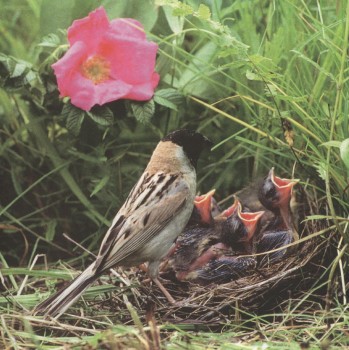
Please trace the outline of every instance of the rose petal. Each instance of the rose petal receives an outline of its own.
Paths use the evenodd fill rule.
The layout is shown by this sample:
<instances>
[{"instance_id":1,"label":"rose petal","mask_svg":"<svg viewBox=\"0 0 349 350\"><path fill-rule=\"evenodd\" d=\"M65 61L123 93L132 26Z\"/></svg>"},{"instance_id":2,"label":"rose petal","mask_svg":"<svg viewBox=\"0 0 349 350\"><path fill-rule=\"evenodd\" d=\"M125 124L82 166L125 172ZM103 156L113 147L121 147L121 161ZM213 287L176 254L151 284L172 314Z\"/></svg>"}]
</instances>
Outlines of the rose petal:
<instances>
[{"instance_id":1,"label":"rose petal","mask_svg":"<svg viewBox=\"0 0 349 350\"><path fill-rule=\"evenodd\" d=\"M154 93L154 89L157 85L159 81L160 76L156 73L153 75L159 77L152 80L152 81L137 85L132 86L132 87L131 91L123 98L139 101L145 101L149 100L153 97ZM155 86L154 85L155 82Z\"/></svg>"},{"instance_id":2,"label":"rose petal","mask_svg":"<svg viewBox=\"0 0 349 350\"><path fill-rule=\"evenodd\" d=\"M69 96L71 97L71 103L80 108L84 110L88 111L96 104L100 105L123 98L128 94L132 87L119 80L110 80L96 85L90 80L78 73L72 78L72 82L70 86Z\"/></svg>"},{"instance_id":3,"label":"rose petal","mask_svg":"<svg viewBox=\"0 0 349 350\"><path fill-rule=\"evenodd\" d=\"M115 34L118 35L124 36L129 38L133 38L137 39L144 40L146 39L146 35L142 25L140 22L134 19L130 18L118 18L120 19L115 19L110 22L110 31Z\"/></svg>"},{"instance_id":4,"label":"rose petal","mask_svg":"<svg viewBox=\"0 0 349 350\"><path fill-rule=\"evenodd\" d=\"M126 83L121 80L109 80L105 82L97 85L96 86L95 93L95 97L96 103L102 105L108 102L114 101L125 97L129 93L132 88L132 86Z\"/></svg>"},{"instance_id":5,"label":"rose petal","mask_svg":"<svg viewBox=\"0 0 349 350\"><path fill-rule=\"evenodd\" d=\"M72 76L71 83L69 86L69 93L66 95L70 96L72 104L88 112L96 103L94 96L95 90L95 86L92 81L84 77L78 72Z\"/></svg>"},{"instance_id":6,"label":"rose petal","mask_svg":"<svg viewBox=\"0 0 349 350\"><path fill-rule=\"evenodd\" d=\"M157 72L153 72L153 74L151 80L152 86L154 90L158 85L160 80L160 76Z\"/></svg>"},{"instance_id":7,"label":"rose petal","mask_svg":"<svg viewBox=\"0 0 349 350\"><path fill-rule=\"evenodd\" d=\"M152 42L133 40L107 33L102 40L99 49L99 54L109 60L111 67L111 77L115 79L120 79L129 84L141 84L151 80L154 71L156 54L158 47L158 45Z\"/></svg>"},{"instance_id":8,"label":"rose petal","mask_svg":"<svg viewBox=\"0 0 349 350\"><path fill-rule=\"evenodd\" d=\"M52 67L56 76L59 90L62 97L69 96L70 86L72 82L72 77L75 73L79 71L82 63L86 58L88 54L88 47L82 42L77 42L69 49L61 59L52 65Z\"/></svg>"},{"instance_id":9,"label":"rose petal","mask_svg":"<svg viewBox=\"0 0 349 350\"><path fill-rule=\"evenodd\" d=\"M91 52L95 51L101 38L109 28L109 21L105 9L102 7L100 7L93 11L86 17L82 19L76 20L73 23L68 29L68 39L71 46L78 41L82 41L89 45Z\"/></svg>"}]
</instances>

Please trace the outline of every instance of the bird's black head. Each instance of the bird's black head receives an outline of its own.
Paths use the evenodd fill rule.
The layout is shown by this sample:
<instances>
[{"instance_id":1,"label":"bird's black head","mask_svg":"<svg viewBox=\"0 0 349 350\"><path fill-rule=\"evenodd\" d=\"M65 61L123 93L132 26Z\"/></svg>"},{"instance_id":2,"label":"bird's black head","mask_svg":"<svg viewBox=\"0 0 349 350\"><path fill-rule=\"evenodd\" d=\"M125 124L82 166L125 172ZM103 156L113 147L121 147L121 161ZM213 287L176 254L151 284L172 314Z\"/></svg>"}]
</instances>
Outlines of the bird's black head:
<instances>
[{"instance_id":1,"label":"bird's black head","mask_svg":"<svg viewBox=\"0 0 349 350\"><path fill-rule=\"evenodd\" d=\"M279 193L276 185L274 181L274 169L272 168L261 184L261 187L259 188L258 195L259 200L263 206L269 210L274 211L278 209L279 197Z\"/></svg>"},{"instance_id":2,"label":"bird's black head","mask_svg":"<svg viewBox=\"0 0 349 350\"><path fill-rule=\"evenodd\" d=\"M194 167L196 167L198 159L202 150L207 147L211 147L213 144L210 140L201 134L201 133L186 129L180 129L170 133L161 140L164 141L170 141L182 147L184 151L188 157Z\"/></svg>"},{"instance_id":3,"label":"bird's black head","mask_svg":"<svg viewBox=\"0 0 349 350\"><path fill-rule=\"evenodd\" d=\"M292 190L295 184L299 183L299 180L293 179L287 179L278 177L274 173L274 167L269 172L267 176L264 180L259 190L258 197L263 206L268 209L275 212L279 212L283 208L287 208L290 202L292 194Z\"/></svg>"},{"instance_id":4,"label":"bird's black head","mask_svg":"<svg viewBox=\"0 0 349 350\"><path fill-rule=\"evenodd\" d=\"M231 216L230 215L224 223L223 221L222 230L222 242L227 245L233 247L239 242L241 242L246 235L247 235L245 225L244 227L243 223L239 217L238 213L236 210Z\"/></svg>"}]
</instances>

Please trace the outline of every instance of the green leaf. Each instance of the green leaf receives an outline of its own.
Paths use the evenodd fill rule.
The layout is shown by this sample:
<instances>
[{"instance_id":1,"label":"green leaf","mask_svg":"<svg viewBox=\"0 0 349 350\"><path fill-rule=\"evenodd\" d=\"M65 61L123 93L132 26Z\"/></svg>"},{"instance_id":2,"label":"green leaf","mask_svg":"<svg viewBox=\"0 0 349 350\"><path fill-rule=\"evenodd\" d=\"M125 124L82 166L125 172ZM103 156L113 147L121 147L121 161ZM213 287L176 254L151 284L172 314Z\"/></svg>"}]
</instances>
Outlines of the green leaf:
<instances>
[{"instance_id":1,"label":"green leaf","mask_svg":"<svg viewBox=\"0 0 349 350\"><path fill-rule=\"evenodd\" d=\"M173 11L173 15L176 16L187 16L193 14L194 12L193 8L189 5L183 3L177 2L179 3L178 7L174 8Z\"/></svg>"},{"instance_id":2,"label":"green leaf","mask_svg":"<svg viewBox=\"0 0 349 350\"><path fill-rule=\"evenodd\" d=\"M0 86L7 90L11 92L14 91L18 92L22 89L24 94L29 94L32 101L42 105L43 97L46 91L43 85L40 77L37 71L33 70L31 63L8 56L0 53Z\"/></svg>"},{"instance_id":3,"label":"green leaf","mask_svg":"<svg viewBox=\"0 0 349 350\"><path fill-rule=\"evenodd\" d=\"M340 148L340 155L343 162L348 170L349 172L349 138L347 138L341 143Z\"/></svg>"},{"instance_id":4,"label":"green leaf","mask_svg":"<svg viewBox=\"0 0 349 350\"><path fill-rule=\"evenodd\" d=\"M26 70L31 68L31 66L29 63L22 61L17 61L10 75L10 78L15 78L19 77L24 74Z\"/></svg>"},{"instance_id":5,"label":"green leaf","mask_svg":"<svg viewBox=\"0 0 349 350\"><path fill-rule=\"evenodd\" d=\"M176 89L170 88L166 89L157 90L154 96L154 101L160 105L164 106L173 110L178 111L178 107L182 106L183 105L185 100L183 95L179 93Z\"/></svg>"},{"instance_id":6,"label":"green leaf","mask_svg":"<svg viewBox=\"0 0 349 350\"><path fill-rule=\"evenodd\" d=\"M90 195L91 198L93 196L97 193L103 188L105 187L105 186L108 182L110 178L110 175L107 174L98 182L93 190Z\"/></svg>"},{"instance_id":7,"label":"green leaf","mask_svg":"<svg viewBox=\"0 0 349 350\"><path fill-rule=\"evenodd\" d=\"M40 47L47 47L54 48L60 45L60 40L59 36L53 33L51 33L44 37L43 37L42 41L37 45Z\"/></svg>"},{"instance_id":8,"label":"green leaf","mask_svg":"<svg viewBox=\"0 0 349 350\"><path fill-rule=\"evenodd\" d=\"M85 112L82 110L74 106L70 103L66 103L68 104L65 104L62 111L62 116L67 119L66 120L66 126L69 131L75 136L79 135L83 121L85 117Z\"/></svg>"},{"instance_id":9,"label":"green leaf","mask_svg":"<svg viewBox=\"0 0 349 350\"><path fill-rule=\"evenodd\" d=\"M50 242L52 242L55 236L56 231L57 221L55 220L50 220L47 224L45 235L46 240Z\"/></svg>"},{"instance_id":10,"label":"green leaf","mask_svg":"<svg viewBox=\"0 0 349 350\"><path fill-rule=\"evenodd\" d=\"M327 141L329 142L322 143L321 146L325 146L332 147L340 148L341 144L341 142L339 141Z\"/></svg>"},{"instance_id":11,"label":"green leaf","mask_svg":"<svg viewBox=\"0 0 349 350\"><path fill-rule=\"evenodd\" d=\"M211 13L209 7L201 3L198 9L198 18L205 20L207 20L211 18Z\"/></svg>"},{"instance_id":12,"label":"green leaf","mask_svg":"<svg viewBox=\"0 0 349 350\"><path fill-rule=\"evenodd\" d=\"M91 109L91 111L87 112L87 114L93 121L99 125L104 126L108 126L112 125L114 121L114 117L113 113L110 108L109 108L105 106L96 106Z\"/></svg>"},{"instance_id":13,"label":"green leaf","mask_svg":"<svg viewBox=\"0 0 349 350\"><path fill-rule=\"evenodd\" d=\"M246 73L246 78L249 80L256 81L260 81L262 80L260 76L256 74L249 70L247 70Z\"/></svg>"},{"instance_id":14,"label":"green leaf","mask_svg":"<svg viewBox=\"0 0 349 350\"><path fill-rule=\"evenodd\" d=\"M133 102L135 101L130 102L131 108L134 115L137 120L138 121L145 124L149 122L153 115L155 111L155 104L153 99L150 100L146 102Z\"/></svg>"},{"instance_id":15,"label":"green leaf","mask_svg":"<svg viewBox=\"0 0 349 350\"><path fill-rule=\"evenodd\" d=\"M178 109L176 105L170 101L160 96L154 96L154 101L158 104L166 107L173 110L178 111Z\"/></svg>"},{"instance_id":16,"label":"green leaf","mask_svg":"<svg viewBox=\"0 0 349 350\"><path fill-rule=\"evenodd\" d=\"M30 63L25 61L16 59L14 57L3 55L5 54L0 54L0 82L2 86L8 89L25 87L23 86L28 82L25 78L26 74L31 70L32 66Z\"/></svg>"},{"instance_id":17,"label":"green leaf","mask_svg":"<svg viewBox=\"0 0 349 350\"><path fill-rule=\"evenodd\" d=\"M181 33L183 30L184 23L184 19L183 17L175 16L174 17L172 8L165 6L161 9L163 9L167 22L172 31L177 34Z\"/></svg>"},{"instance_id":18,"label":"green leaf","mask_svg":"<svg viewBox=\"0 0 349 350\"><path fill-rule=\"evenodd\" d=\"M325 162L319 161L317 163L316 161L315 167L321 179L326 180L326 168L327 166Z\"/></svg>"}]
</instances>

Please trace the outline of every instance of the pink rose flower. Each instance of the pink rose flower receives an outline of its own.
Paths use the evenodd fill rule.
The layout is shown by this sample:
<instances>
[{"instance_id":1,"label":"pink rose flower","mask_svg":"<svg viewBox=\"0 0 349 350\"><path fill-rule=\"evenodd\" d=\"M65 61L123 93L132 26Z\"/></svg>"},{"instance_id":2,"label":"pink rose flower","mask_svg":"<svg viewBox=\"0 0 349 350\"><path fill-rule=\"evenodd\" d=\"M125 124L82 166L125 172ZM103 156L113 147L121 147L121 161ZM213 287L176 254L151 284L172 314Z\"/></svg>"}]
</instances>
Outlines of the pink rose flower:
<instances>
[{"instance_id":1,"label":"pink rose flower","mask_svg":"<svg viewBox=\"0 0 349 350\"><path fill-rule=\"evenodd\" d=\"M159 81L159 75L154 71L156 55L158 47L156 43L147 41L143 27L137 20L125 18L115 19L109 22L107 15L103 7L100 7L83 19L75 20L68 30L68 38L70 47L64 56L52 66L56 76L61 98L69 95L72 104L88 112L96 104L101 105L119 99L128 99L140 101L150 100Z\"/></svg>"}]
</instances>

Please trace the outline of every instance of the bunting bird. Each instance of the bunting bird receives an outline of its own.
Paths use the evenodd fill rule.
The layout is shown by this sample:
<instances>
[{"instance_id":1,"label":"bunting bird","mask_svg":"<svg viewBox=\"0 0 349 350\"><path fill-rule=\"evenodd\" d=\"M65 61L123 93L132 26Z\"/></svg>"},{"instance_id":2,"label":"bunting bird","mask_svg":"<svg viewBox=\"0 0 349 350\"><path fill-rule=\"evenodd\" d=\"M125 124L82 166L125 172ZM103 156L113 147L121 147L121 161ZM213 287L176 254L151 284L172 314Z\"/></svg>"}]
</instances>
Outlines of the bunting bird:
<instances>
[{"instance_id":1,"label":"bunting bird","mask_svg":"<svg viewBox=\"0 0 349 350\"><path fill-rule=\"evenodd\" d=\"M176 237L181 233L188 221L193 209L196 190L196 166L201 150L213 144L200 133L184 129L180 129L170 133L159 142L144 172L115 217L101 244L99 252L95 261L66 287L36 306L34 313L57 318L68 309L95 280L115 266L134 266L148 261L148 273L151 278L162 290L170 302L175 302L168 292L162 285L158 279L160 261L167 253Z\"/></svg>"}]
</instances>

